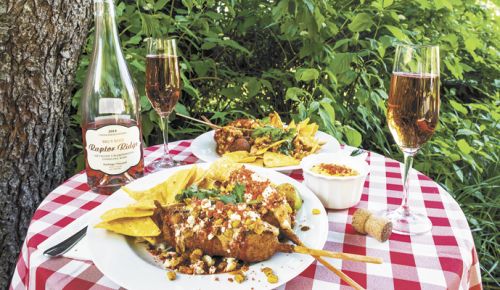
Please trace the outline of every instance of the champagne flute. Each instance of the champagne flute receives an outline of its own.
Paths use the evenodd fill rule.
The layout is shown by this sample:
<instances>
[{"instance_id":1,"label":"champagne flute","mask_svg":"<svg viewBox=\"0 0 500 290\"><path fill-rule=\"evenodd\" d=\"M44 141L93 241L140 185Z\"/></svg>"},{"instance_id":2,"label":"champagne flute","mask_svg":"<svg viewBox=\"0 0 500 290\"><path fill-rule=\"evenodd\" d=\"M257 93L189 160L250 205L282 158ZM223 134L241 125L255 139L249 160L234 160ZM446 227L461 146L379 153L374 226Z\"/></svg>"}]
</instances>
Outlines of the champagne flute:
<instances>
[{"instance_id":1,"label":"champagne flute","mask_svg":"<svg viewBox=\"0 0 500 290\"><path fill-rule=\"evenodd\" d=\"M414 156L422 145L432 137L438 122L440 103L439 46L405 45L397 45L393 71L391 79L387 113L387 120L389 128L398 146L404 155L403 188L403 198L402 205L395 210L386 211L385 215L393 222L393 232L408 235L420 234L430 231L432 224L426 215L410 210L408 203L409 189L408 175L412 165Z\"/></svg>"},{"instance_id":2,"label":"champagne flute","mask_svg":"<svg viewBox=\"0 0 500 290\"><path fill-rule=\"evenodd\" d=\"M146 60L146 77L145 88L146 94L156 112L159 114L161 121L161 128L164 143L163 146L164 151L161 159L156 160L146 167L149 172L154 172L165 168L169 168L177 165L170 154L168 146L168 120L170 115L179 99L181 92L181 86L179 69L177 51L176 40L171 38L153 37L148 40L148 46Z\"/></svg>"}]
</instances>

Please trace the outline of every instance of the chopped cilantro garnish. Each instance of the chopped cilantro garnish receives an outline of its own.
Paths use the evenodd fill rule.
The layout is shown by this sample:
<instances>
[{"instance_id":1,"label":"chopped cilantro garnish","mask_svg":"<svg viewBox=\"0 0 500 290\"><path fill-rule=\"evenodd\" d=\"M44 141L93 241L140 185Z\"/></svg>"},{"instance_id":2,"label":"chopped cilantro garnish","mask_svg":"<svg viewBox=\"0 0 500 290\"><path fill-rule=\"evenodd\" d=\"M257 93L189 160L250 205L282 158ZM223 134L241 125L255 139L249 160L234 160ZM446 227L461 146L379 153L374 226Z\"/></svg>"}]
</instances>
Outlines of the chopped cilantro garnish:
<instances>
[{"instance_id":1,"label":"chopped cilantro garnish","mask_svg":"<svg viewBox=\"0 0 500 290\"><path fill-rule=\"evenodd\" d=\"M178 201L183 201L184 199L191 198L203 199L207 198L216 197L220 195L220 194L219 190L215 189L203 189L199 188L195 185L193 185L188 188L184 190L183 190L181 194L176 195L175 199Z\"/></svg>"},{"instance_id":2,"label":"chopped cilantro garnish","mask_svg":"<svg viewBox=\"0 0 500 290\"><path fill-rule=\"evenodd\" d=\"M244 196L246 185L237 183L233 189L229 194L222 194L219 190L215 189L203 189L199 188L195 185L183 190L181 194L176 195L175 199L178 201L183 201L184 199L191 198L203 199L208 198L219 200L226 204L231 203L235 204L244 202Z\"/></svg>"},{"instance_id":3,"label":"chopped cilantro garnish","mask_svg":"<svg viewBox=\"0 0 500 290\"><path fill-rule=\"evenodd\" d=\"M266 126L255 129L252 134L252 137L256 138L259 137L265 136L269 136L273 142L281 140L287 139L293 140L296 134L296 128L286 129L277 128L272 126L266 125Z\"/></svg>"}]
</instances>

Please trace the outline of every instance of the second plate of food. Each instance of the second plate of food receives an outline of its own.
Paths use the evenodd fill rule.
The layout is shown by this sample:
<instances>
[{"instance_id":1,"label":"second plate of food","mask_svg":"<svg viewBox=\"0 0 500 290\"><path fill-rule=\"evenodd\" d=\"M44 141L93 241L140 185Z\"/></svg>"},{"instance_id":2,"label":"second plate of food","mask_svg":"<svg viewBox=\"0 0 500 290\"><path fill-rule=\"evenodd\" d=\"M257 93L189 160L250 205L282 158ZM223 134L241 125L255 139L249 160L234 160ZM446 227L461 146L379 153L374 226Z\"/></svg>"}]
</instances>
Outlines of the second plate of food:
<instances>
[{"instance_id":1,"label":"second plate of food","mask_svg":"<svg viewBox=\"0 0 500 290\"><path fill-rule=\"evenodd\" d=\"M288 199L288 190L279 187L295 188L295 197L300 196L298 200L293 198L288 211L293 210L295 223L293 229L294 235L310 248L322 248L328 236L328 221L325 209L317 197L303 185L288 176L275 171L253 166L229 170L220 160L218 165L202 164L181 166L154 173L137 180L116 192L110 197L95 211L88 228L87 235L89 247L93 261L100 271L120 286L131 289L268 289L277 287L294 278L307 268L314 260L312 256L276 251L269 257L261 261L263 253L276 246L269 233L276 229L266 224L254 223L255 217L254 208L259 207L256 202L265 206L270 204L283 205L275 200L273 192L284 190ZM210 274L211 268L228 267L233 260L227 259L215 263L210 257L193 257L197 250L191 252L189 257L172 258L176 251L147 247L146 241L152 242L150 236L170 238L164 231L172 230L172 242L179 243L176 247L189 247L189 243L201 241L200 236L180 243L177 231L183 232L186 227L202 227L207 222L211 224L208 230L212 231L217 223L218 215L227 215L227 220L222 216L222 222L231 222L218 227L226 229L215 235L222 242L225 235L231 227L234 233L241 226L250 227L254 233L268 233L261 244L256 240L235 240L228 245L234 250L234 243L242 243L241 247L254 243L253 247L236 254L251 260L255 258L258 262L247 264L242 270L244 277L229 273ZM178 274L174 280L170 282L165 265L172 266L177 259L185 259L185 264L198 258L201 267L207 268L204 273ZM180 200L189 201L189 208L174 206L167 206L159 212L163 214L162 222L155 218L159 204L174 204ZM207 245L201 244L196 246L208 251L217 251L214 244ZM197 271L197 267L191 265L183 268L179 267L180 271ZM145 236L142 242L125 234ZM285 217L278 228L290 226ZM227 177L227 180L218 180L217 174ZM185 222L181 219L182 214L188 215ZM209 233L205 242L212 240ZM151 206L154 199L160 201ZM245 182L246 187L239 184ZM141 222L141 226L134 225ZM276 210L277 217L280 211Z\"/></svg>"},{"instance_id":2,"label":"second plate of food","mask_svg":"<svg viewBox=\"0 0 500 290\"><path fill-rule=\"evenodd\" d=\"M340 143L333 137L318 130L319 126L308 118L296 123L293 121L288 124L283 123L279 115L275 111L265 119L237 119L218 129L201 135L192 142L191 147L193 154L205 162L212 162L219 158L224 157L234 162L249 164L281 171L299 169L301 160L307 156L320 153L334 153L340 150Z\"/></svg>"}]
</instances>

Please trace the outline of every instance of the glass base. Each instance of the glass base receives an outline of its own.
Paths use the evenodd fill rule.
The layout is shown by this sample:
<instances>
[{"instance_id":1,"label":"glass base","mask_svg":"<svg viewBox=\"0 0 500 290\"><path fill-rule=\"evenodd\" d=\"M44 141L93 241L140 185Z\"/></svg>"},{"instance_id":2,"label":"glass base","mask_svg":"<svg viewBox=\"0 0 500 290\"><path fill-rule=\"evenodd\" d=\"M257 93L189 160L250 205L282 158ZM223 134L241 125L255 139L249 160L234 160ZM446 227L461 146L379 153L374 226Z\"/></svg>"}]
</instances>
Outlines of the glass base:
<instances>
[{"instance_id":1,"label":"glass base","mask_svg":"<svg viewBox=\"0 0 500 290\"><path fill-rule=\"evenodd\" d=\"M432 224L428 217L422 214L413 212L408 209L407 211L402 207L397 208L399 209L393 210L387 210L382 212L381 215L386 217L392 221L393 227L392 232L399 234L406 235L413 235L422 234L430 231L432 227Z\"/></svg>"},{"instance_id":2,"label":"glass base","mask_svg":"<svg viewBox=\"0 0 500 290\"><path fill-rule=\"evenodd\" d=\"M151 173L159 171L165 169L175 167L181 165L181 163L177 162L170 158L171 159L165 158L161 158L156 160L155 160L145 167L145 170L147 173Z\"/></svg>"}]
</instances>

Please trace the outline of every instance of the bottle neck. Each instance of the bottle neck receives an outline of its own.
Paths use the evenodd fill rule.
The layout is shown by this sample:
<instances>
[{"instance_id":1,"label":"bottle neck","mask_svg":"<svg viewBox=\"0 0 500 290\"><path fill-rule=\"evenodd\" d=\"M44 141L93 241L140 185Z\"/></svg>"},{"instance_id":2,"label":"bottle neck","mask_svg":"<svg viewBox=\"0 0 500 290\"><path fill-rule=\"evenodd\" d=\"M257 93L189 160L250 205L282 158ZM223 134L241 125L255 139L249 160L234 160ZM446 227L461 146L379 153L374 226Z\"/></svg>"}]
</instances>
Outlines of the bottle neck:
<instances>
[{"instance_id":1,"label":"bottle neck","mask_svg":"<svg viewBox=\"0 0 500 290\"><path fill-rule=\"evenodd\" d=\"M115 21L115 12L114 5L112 0L94 0L95 24L96 29L95 32L95 49L99 50L108 51L113 51L115 54L117 49L121 53L117 29Z\"/></svg>"}]
</instances>

